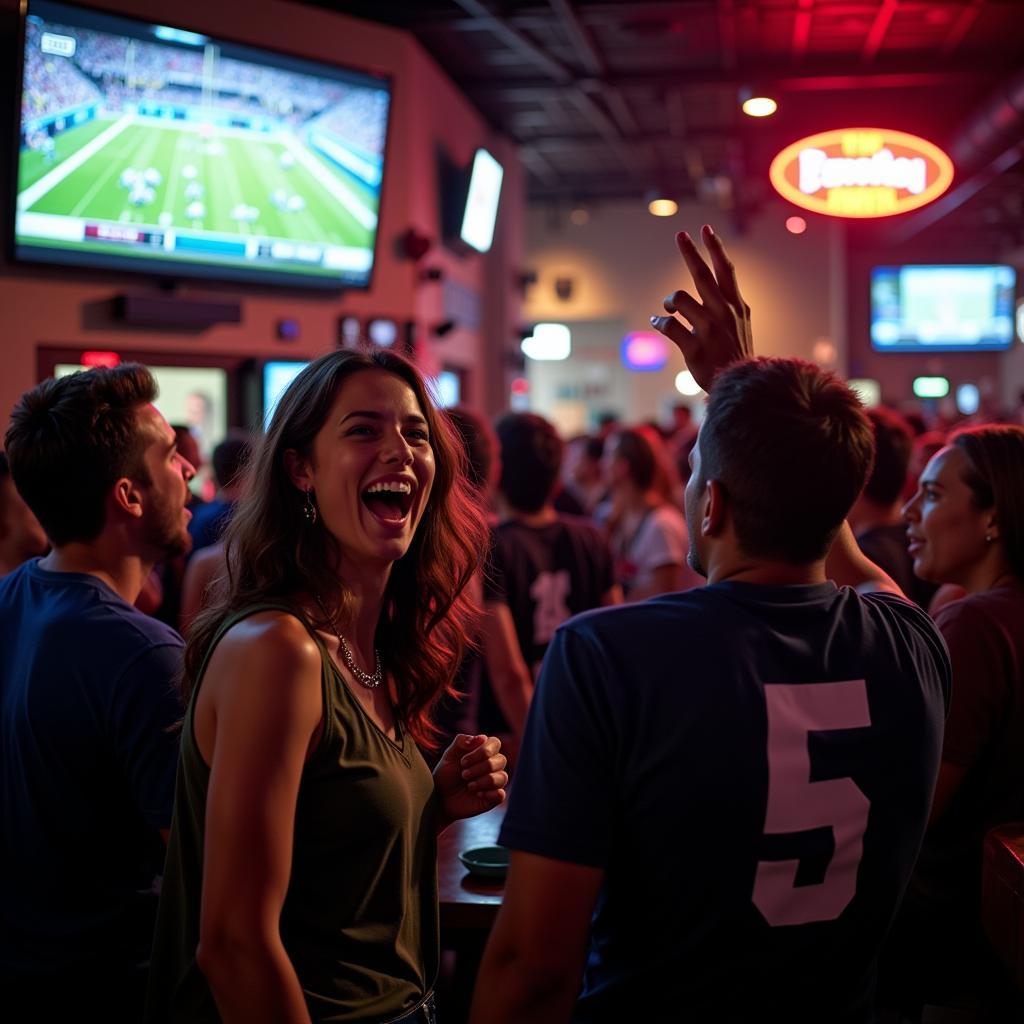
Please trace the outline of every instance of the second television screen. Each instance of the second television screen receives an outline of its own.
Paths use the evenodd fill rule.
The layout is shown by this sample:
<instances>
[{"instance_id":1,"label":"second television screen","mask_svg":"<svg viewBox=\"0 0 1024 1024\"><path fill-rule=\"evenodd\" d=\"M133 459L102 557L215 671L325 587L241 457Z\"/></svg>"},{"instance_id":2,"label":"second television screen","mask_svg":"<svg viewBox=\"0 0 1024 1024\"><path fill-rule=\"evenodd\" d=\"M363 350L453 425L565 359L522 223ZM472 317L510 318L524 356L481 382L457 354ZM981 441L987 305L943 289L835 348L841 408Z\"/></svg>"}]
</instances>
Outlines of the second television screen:
<instances>
[{"instance_id":1,"label":"second television screen","mask_svg":"<svg viewBox=\"0 0 1024 1024\"><path fill-rule=\"evenodd\" d=\"M30 0L26 22L18 152L15 255L36 261L154 271L169 276L213 276L326 287L367 287L373 266L391 89L386 79L226 42L193 32L42 0Z\"/></svg>"}]
</instances>

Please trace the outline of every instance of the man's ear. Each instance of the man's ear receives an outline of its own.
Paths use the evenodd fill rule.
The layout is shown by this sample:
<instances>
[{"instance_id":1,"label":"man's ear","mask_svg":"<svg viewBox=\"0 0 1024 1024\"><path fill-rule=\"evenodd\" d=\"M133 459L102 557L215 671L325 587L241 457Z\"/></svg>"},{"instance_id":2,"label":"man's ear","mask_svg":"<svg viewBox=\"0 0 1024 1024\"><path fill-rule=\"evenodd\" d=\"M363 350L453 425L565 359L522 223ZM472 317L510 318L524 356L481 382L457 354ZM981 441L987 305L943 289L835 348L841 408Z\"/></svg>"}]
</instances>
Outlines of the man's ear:
<instances>
[{"instance_id":1,"label":"man's ear","mask_svg":"<svg viewBox=\"0 0 1024 1024\"><path fill-rule=\"evenodd\" d=\"M116 507L130 516L136 518L141 518L143 514L143 493L138 481L128 477L122 477L116 481L111 493L111 497Z\"/></svg>"},{"instance_id":2,"label":"man's ear","mask_svg":"<svg viewBox=\"0 0 1024 1024\"><path fill-rule=\"evenodd\" d=\"M287 449L284 453L283 459L286 472L296 488L303 492L312 489L312 476L308 460L295 449Z\"/></svg>"},{"instance_id":3,"label":"man's ear","mask_svg":"<svg viewBox=\"0 0 1024 1024\"><path fill-rule=\"evenodd\" d=\"M704 536L718 536L724 529L728 515L728 497L721 483L714 479L706 481L704 493L701 521L701 529Z\"/></svg>"}]
</instances>

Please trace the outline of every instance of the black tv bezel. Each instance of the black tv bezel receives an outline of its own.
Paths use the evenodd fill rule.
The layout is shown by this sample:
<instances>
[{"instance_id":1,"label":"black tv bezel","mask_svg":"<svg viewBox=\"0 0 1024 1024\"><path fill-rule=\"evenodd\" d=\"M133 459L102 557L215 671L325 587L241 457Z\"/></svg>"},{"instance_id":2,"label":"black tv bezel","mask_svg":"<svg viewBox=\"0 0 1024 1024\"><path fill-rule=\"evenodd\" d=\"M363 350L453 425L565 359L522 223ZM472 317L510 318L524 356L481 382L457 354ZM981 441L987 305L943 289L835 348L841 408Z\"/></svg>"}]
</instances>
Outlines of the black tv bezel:
<instances>
[{"instance_id":1,"label":"black tv bezel","mask_svg":"<svg viewBox=\"0 0 1024 1024\"><path fill-rule=\"evenodd\" d=\"M1011 351L1017 341L1016 323L1008 343L973 344L964 342L934 343L912 342L881 346L876 343L873 336L874 318L873 288L876 271L891 269L900 270L910 267L961 268L1006 267L1014 271L1014 307L1019 297L1021 274L1012 264L997 261L961 263L941 262L932 263L916 261L912 262L872 264L868 270L868 337L871 351L880 354L917 354L938 353L942 354L999 353Z\"/></svg>"},{"instance_id":2,"label":"black tv bezel","mask_svg":"<svg viewBox=\"0 0 1024 1024\"><path fill-rule=\"evenodd\" d=\"M290 291L338 294L348 291L369 292L372 288L380 253L380 213L385 208L395 96L394 77L389 73L367 70L351 64L333 64L275 47L260 46L178 25L165 26L180 31L205 35L238 51L279 59L283 68L290 62L312 65L336 72L348 72L379 83L387 89L389 99L384 141L377 229L374 235L371 266L364 283L350 283L327 277L241 267L222 267L217 264L88 253L54 248L57 258L46 258L38 247L27 253L18 249L17 230L18 171L20 158L21 101L24 87L25 51L28 18L34 0L20 0L13 85L13 119L10 132L8 204L4 227L4 248L8 259L15 265L93 271L110 271L165 284L201 280L220 285L253 285ZM148 26L159 24L153 20L77 0L42 0L97 15Z\"/></svg>"}]
</instances>

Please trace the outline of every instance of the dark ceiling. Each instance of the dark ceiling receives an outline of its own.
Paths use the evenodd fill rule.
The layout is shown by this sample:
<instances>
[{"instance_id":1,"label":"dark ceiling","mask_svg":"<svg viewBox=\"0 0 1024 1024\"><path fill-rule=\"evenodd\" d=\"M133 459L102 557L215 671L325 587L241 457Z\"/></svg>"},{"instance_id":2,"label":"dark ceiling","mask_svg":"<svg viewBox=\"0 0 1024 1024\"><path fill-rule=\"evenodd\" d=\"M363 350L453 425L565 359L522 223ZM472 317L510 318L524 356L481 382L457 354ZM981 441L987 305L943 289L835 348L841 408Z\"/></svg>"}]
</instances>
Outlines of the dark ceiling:
<instances>
[{"instance_id":1,"label":"dark ceiling","mask_svg":"<svg viewBox=\"0 0 1024 1024\"><path fill-rule=\"evenodd\" d=\"M1024 0L677 0L673 2L616 2L579 0L397 2L393 0L307 0L323 7L410 30L496 130L519 142L531 200L570 204L642 196L653 186L719 203L741 223L768 195L767 167L774 154L801 136L832 127L875 126L899 129L928 137L953 155L958 174L946 198L887 227L893 242L967 230L1002 248L1024 245ZM742 88L766 89L780 102L777 114L759 122L740 113L738 98Z\"/></svg>"}]
</instances>

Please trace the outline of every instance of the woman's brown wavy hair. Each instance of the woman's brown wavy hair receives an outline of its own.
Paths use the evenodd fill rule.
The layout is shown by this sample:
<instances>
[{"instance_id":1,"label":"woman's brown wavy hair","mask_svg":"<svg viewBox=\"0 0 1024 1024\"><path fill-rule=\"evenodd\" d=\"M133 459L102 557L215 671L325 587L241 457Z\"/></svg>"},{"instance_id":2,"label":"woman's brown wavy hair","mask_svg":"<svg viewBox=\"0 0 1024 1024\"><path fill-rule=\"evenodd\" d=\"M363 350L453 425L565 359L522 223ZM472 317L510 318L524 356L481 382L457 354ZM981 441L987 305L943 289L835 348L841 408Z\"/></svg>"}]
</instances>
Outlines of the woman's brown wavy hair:
<instances>
[{"instance_id":1,"label":"woman's brown wavy hair","mask_svg":"<svg viewBox=\"0 0 1024 1024\"><path fill-rule=\"evenodd\" d=\"M203 662L224 619L234 612L268 600L292 603L301 595L336 593L340 582L342 598L334 612L341 622L349 617L352 595L328 568L338 564L339 544L320 522L310 526L303 515L304 496L286 471L284 456L288 448L308 457L344 380L362 370L382 370L396 375L411 388L427 421L435 463L435 475L429 501L408 551L392 567L375 640L385 666L397 682L400 718L418 744L434 745L431 709L447 689L465 652L477 611L464 588L481 564L488 534L481 500L467 482L464 453L443 416L438 414L414 365L392 352L339 350L321 357L303 369L282 395L264 436L257 441L246 472L245 495L238 504L225 534L227 573L216 600L196 618L188 634L182 688L186 702L197 686ZM323 620L312 625L327 628Z\"/></svg>"}]
</instances>

